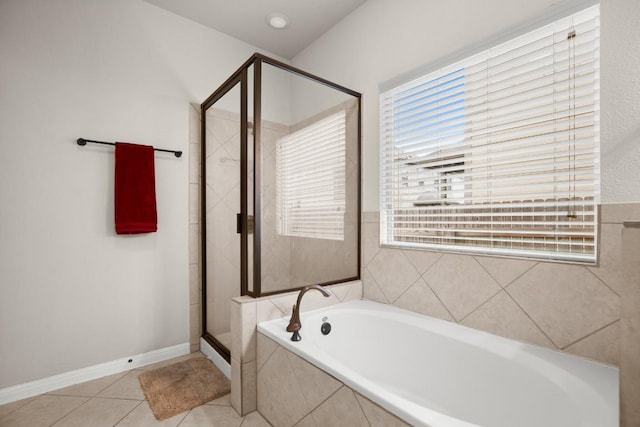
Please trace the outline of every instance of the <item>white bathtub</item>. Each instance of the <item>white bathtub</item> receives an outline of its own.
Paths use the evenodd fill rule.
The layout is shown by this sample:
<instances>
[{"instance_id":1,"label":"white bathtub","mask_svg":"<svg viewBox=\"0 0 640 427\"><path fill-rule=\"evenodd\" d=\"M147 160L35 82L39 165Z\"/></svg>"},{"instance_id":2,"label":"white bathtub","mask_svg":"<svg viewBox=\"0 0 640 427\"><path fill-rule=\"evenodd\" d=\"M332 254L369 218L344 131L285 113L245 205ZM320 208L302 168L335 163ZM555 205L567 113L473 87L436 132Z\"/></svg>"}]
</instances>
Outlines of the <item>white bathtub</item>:
<instances>
[{"instance_id":1,"label":"white bathtub","mask_svg":"<svg viewBox=\"0 0 640 427\"><path fill-rule=\"evenodd\" d=\"M618 369L555 351L514 341L441 320L419 315L387 305L364 300L348 302L302 314L301 342L290 342L291 334L285 331L288 318L259 323L257 330L412 425L439 427L485 426L490 427L618 427ZM323 321L331 323L331 331L327 336L320 333Z\"/></svg>"}]
</instances>

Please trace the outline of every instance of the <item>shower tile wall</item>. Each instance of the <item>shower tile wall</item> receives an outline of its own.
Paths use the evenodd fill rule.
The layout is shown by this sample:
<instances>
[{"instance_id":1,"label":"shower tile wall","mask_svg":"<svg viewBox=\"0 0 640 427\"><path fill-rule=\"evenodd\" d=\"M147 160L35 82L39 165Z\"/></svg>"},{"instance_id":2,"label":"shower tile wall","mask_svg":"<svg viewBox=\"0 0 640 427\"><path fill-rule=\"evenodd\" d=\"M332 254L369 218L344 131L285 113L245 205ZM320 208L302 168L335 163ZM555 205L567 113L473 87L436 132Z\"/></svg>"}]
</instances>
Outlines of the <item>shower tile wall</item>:
<instances>
[{"instance_id":1,"label":"shower tile wall","mask_svg":"<svg viewBox=\"0 0 640 427\"><path fill-rule=\"evenodd\" d=\"M207 111L206 128L206 189L207 259L206 258L207 283L212 284L207 289L208 324L206 329L229 348L230 313L228 301L233 297L240 295L240 238L236 231L236 213L240 213L240 118L238 114L209 107Z\"/></svg>"},{"instance_id":2,"label":"shower tile wall","mask_svg":"<svg viewBox=\"0 0 640 427\"><path fill-rule=\"evenodd\" d=\"M320 245L313 250L305 250L303 239L279 235L276 231L276 144L278 139L290 132L291 127L263 120L261 149L262 153L262 237L262 288L263 292L295 287L293 281L299 284L313 282L318 274L327 272L326 262L334 263L333 271L341 277L349 276L341 272L349 266L348 257L336 260L324 255L335 253L335 249ZM189 221L190 225L190 339L192 351L197 350L201 333L200 223L200 106L193 103L190 107ZM240 193L234 191L239 183L239 169L233 173L233 179L226 180L222 189L207 188L207 223L210 230L213 223L220 227L223 238L209 243L209 256L216 253L220 256L220 268L214 269L210 263L207 269L209 275L217 269L215 280L226 280L239 271L239 249L235 231L235 213L230 210L230 206L240 206L235 196ZM213 125L208 128L207 140L212 144L207 153L207 168L208 174L223 170L225 165L235 167L234 160L240 158L236 148L239 129L238 116L223 110L210 108L208 121ZM354 161L357 157L354 144L347 143L347 179L356 179L357 173ZM349 106L347 120L347 138L357 138L357 111ZM229 305L225 304L221 310L216 310L216 324L229 331ZM239 288L235 289L219 290L215 297L225 302L239 294ZM358 231L351 225L344 228L347 236ZM306 126L308 120L292 126L296 129ZM221 222L224 217L233 218L231 224ZM348 211L347 216L355 218L356 213ZM300 251L296 254L291 253L294 246ZM333 111L321 113L324 117ZM209 263L218 257L209 257ZM312 258L312 263L303 263ZM308 121L318 120L316 116ZM328 245L336 243L327 240ZM216 136L211 132L216 128ZM354 220L346 224L355 224Z\"/></svg>"},{"instance_id":3,"label":"shower tile wall","mask_svg":"<svg viewBox=\"0 0 640 427\"><path fill-rule=\"evenodd\" d=\"M208 111L207 140L209 144L207 154L207 181L222 184L213 188L207 185L207 224L213 238L208 241L208 281L238 284L232 287L215 287L211 300L228 301L240 292L237 275L240 270L239 261L239 239L235 231L235 207L239 207L239 187L240 183L239 168L239 115L211 107ZM277 140L289 132L289 127L264 120L262 124L263 180L262 202L263 216L262 246L270 250L262 252L263 276L263 289L281 289L290 286L291 244L287 238L276 234L275 175L275 148ZM200 225L200 107L194 104L190 108L190 283L190 336L192 351L197 351L201 330ZM212 333L229 332L229 303L222 303L218 309L212 311L216 328Z\"/></svg>"},{"instance_id":4,"label":"shower tile wall","mask_svg":"<svg viewBox=\"0 0 640 427\"><path fill-rule=\"evenodd\" d=\"M600 265L590 267L571 264L389 248L379 248L378 212L366 212L363 217L362 252L364 297L510 338L564 351L618 366L620 365L621 315L621 297L627 268L622 257L622 239L623 221L632 220L630 208L624 205L602 205L601 219Z\"/></svg>"}]
</instances>

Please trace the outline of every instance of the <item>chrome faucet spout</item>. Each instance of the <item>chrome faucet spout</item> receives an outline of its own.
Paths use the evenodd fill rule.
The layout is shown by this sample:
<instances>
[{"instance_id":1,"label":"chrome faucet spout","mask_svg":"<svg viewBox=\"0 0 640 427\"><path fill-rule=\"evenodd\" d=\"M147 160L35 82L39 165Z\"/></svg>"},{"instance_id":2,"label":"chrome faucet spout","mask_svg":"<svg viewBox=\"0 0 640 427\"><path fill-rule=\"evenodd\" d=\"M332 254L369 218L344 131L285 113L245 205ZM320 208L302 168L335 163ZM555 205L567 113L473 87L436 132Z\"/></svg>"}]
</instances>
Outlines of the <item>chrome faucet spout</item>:
<instances>
[{"instance_id":1,"label":"chrome faucet spout","mask_svg":"<svg viewBox=\"0 0 640 427\"><path fill-rule=\"evenodd\" d=\"M303 295L308 291L313 289L317 290L322 293L325 297L329 297L332 294L326 290L318 285L310 285L301 289L298 295L296 303L293 307L292 311L292 315L289 324L286 329L289 332L293 332L291 339L293 341L300 341L301 339L299 332L302 326L300 319L300 306Z\"/></svg>"}]
</instances>

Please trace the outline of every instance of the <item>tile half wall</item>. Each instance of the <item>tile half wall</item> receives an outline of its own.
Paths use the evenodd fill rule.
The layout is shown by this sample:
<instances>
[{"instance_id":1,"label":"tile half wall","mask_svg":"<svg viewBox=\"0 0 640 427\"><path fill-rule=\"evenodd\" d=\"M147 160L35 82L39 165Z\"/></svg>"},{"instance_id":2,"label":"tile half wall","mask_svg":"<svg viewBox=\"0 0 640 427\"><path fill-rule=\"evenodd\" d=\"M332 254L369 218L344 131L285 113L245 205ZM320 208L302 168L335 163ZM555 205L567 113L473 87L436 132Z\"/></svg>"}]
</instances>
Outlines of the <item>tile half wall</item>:
<instances>
[{"instance_id":1,"label":"tile half wall","mask_svg":"<svg viewBox=\"0 0 640 427\"><path fill-rule=\"evenodd\" d=\"M323 371L258 332L257 341L257 380L258 412L274 426L372 426L401 427L409 425Z\"/></svg>"}]
</instances>

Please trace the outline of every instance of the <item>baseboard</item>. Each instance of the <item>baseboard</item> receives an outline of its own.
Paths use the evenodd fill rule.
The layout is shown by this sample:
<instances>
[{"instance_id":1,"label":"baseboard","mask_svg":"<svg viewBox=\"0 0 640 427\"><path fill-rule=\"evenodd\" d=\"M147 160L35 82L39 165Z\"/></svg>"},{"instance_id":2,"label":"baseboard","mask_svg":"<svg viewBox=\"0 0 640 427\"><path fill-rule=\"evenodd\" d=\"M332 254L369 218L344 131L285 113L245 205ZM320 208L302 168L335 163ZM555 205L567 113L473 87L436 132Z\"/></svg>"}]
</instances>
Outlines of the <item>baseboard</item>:
<instances>
[{"instance_id":1,"label":"baseboard","mask_svg":"<svg viewBox=\"0 0 640 427\"><path fill-rule=\"evenodd\" d=\"M200 337L200 351L207 356L222 373L229 379L231 379L231 366L207 341Z\"/></svg>"},{"instance_id":2,"label":"baseboard","mask_svg":"<svg viewBox=\"0 0 640 427\"><path fill-rule=\"evenodd\" d=\"M117 373L184 355L190 353L190 343L184 343L173 346L115 360L84 368L21 384L0 389L0 404L4 404L55 390Z\"/></svg>"}]
</instances>

